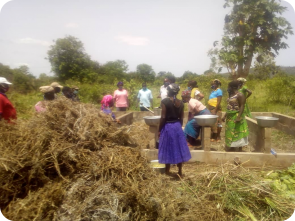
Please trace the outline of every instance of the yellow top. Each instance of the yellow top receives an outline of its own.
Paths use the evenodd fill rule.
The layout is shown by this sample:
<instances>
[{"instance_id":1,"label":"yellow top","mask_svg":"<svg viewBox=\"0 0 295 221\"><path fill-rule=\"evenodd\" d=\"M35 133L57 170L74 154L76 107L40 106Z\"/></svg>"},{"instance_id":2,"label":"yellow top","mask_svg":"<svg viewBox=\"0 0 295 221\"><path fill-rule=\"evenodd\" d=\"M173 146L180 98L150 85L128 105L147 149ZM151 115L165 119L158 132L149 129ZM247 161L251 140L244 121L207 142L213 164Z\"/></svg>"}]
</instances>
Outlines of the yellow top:
<instances>
[{"instance_id":1,"label":"yellow top","mask_svg":"<svg viewBox=\"0 0 295 221\"><path fill-rule=\"evenodd\" d=\"M217 89L212 91L209 97L208 105L209 104L211 106L216 107L217 105L217 97L221 97L223 94L221 89L217 88Z\"/></svg>"},{"instance_id":2,"label":"yellow top","mask_svg":"<svg viewBox=\"0 0 295 221\"><path fill-rule=\"evenodd\" d=\"M193 88L191 91L191 98L195 99L195 95L197 89L198 91L198 88Z\"/></svg>"}]
</instances>

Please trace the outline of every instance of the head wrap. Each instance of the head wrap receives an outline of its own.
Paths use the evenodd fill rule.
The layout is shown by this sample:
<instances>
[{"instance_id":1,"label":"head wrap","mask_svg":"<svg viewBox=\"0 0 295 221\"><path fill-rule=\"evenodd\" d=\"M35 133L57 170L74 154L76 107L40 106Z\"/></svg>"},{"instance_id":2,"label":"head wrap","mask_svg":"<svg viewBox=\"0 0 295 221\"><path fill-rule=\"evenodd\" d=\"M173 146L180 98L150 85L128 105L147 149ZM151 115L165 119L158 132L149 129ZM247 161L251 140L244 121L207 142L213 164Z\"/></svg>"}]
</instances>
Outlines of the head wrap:
<instances>
[{"instance_id":1,"label":"head wrap","mask_svg":"<svg viewBox=\"0 0 295 221\"><path fill-rule=\"evenodd\" d=\"M211 82L214 84L216 83L220 85L221 85L221 81L219 79L215 79Z\"/></svg>"},{"instance_id":2,"label":"head wrap","mask_svg":"<svg viewBox=\"0 0 295 221\"><path fill-rule=\"evenodd\" d=\"M182 95L180 96L185 97L191 97L191 91L187 90L183 91L182 90Z\"/></svg>"},{"instance_id":3,"label":"head wrap","mask_svg":"<svg viewBox=\"0 0 295 221\"><path fill-rule=\"evenodd\" d=\"M122 85L123 85L123 82L119 81L117 84L117 86Z\"/></svg>"},{"instance_id":4,"label":"head wrap","mask_svg":"<svg viewBox=\"0 0 295 221\"><path fill-rule=\"evenodd\" d=\"M247 81L245 78L238 78L237 80L244 83Z\"/></svg>"},{"instance_id":5,"label":"head wrap","mask_svg":"<svg viewBox=\"0 0 295 221\"><path fill-rule=\"evenodd\" d=\"M80 89L76 86L72 86L72 89L77 90L78 90Z\"/></svg>"},{"instance_id":6,"label":"head wrap","mask_svg":"<svg viewBox=\"0 0 295 221\"><path fill-rule=\"evenodd\" d=\"M50 92L54 92L54 88L51 86L42 86L39 88L40 92L45 93L43 94Z\"/></svg>"},{"instance_id":7,"label":"head wrap","mask_svg":"<svg viewBox=\"0 0 295 221\"><path fill-rule=\"evenodd\" d=\"M54 88L56 87L63 88L63 86L62 86L57 82L53 82L53 84L52 82L50 86Z\"/></svg>"},{"instance_id":8,"label":"head wrap","mask_svg":"<svg viewBox=\"0 0 295 221\"><path fill-rule=\"evenodd\" d=\"M178 84L173 83L171 84L167 87L167 90L172 92L173 94L177 94L179 92L180 88Z\"/></svg>"},{"instance_id":9,"label":"head wrap","mask_svg":"<svg viewBox=\"0 0 295 221\"><path fill-rule=\"evenodd\" d=\"M102 106L108 107L112 104L113 100L112 96L110 95L105 95L102 100L101 102Z\"/></svg>"}]
</instances>

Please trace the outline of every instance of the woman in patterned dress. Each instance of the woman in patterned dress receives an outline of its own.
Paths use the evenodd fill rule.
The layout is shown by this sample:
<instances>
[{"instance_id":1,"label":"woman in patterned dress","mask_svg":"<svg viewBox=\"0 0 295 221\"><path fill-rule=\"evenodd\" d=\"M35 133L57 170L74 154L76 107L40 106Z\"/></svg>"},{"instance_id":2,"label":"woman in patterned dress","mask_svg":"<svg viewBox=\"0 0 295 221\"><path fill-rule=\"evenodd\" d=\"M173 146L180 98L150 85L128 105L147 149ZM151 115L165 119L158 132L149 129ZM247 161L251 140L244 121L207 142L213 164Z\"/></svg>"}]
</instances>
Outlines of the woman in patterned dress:
<instances>
[{"instance_id":1,"label":"woman in patterned dress","mask_svg":"<svg viewBox=\"0 0 295 221\"><path fill-rule=\"evenodd\" d=\"M238 91L239 85L239 81L233 81L228 84L228 89L229 97L227 100L227 108L225 116L221 119L224 121L226 120L225 135L226 150L242 151L242 147L248 145L248 136L249 132L245 116L244 108L246 99L244 95Z\"/></svg>"}]
</instances>

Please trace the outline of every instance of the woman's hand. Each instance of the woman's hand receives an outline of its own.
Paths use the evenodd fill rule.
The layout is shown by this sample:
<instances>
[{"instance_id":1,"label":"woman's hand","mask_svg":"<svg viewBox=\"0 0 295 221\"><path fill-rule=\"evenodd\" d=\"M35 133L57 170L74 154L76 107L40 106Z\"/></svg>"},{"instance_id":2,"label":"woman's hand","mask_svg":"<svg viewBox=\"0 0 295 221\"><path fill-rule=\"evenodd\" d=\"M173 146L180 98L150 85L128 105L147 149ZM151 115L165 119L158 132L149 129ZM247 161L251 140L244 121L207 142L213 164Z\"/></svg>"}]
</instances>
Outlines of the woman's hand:
<instances>
[{"instance_id":1,"label":"woman's hand","mask_svg":"<svg viewBox=\"0 0 295 221\"><path fill-rule=\"evenodd\" d=\"M226 117L225 115L222 119L223 123L224 121L225 123Z\"/></svg>"},{"instance_id":2,"label":"woman's hand","mask_svg":"<svg viewBox=\"0 0 295 221\"><path fill-rule=\"evenodd\" d=\"M242 121L240 120L242 119L238 116L235 121L235 123Z\"/></svg>"}]
</instances>

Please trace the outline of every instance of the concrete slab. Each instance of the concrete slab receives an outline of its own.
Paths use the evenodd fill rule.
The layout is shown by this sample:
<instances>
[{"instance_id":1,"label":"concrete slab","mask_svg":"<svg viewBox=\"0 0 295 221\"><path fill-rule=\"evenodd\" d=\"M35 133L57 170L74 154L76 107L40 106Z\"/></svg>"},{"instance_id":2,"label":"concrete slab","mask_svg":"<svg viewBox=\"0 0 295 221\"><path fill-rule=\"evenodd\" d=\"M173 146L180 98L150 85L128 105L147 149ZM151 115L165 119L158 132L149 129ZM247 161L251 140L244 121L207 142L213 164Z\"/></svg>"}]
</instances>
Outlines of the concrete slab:
<instances>
[{"instance_id":1,"label":"concrete slab","mask_svg":"<svg viewBox=\"0 0 295 221\"><path fill-rule=\"evenodd\" d=\"M238 157L243 165L243 166L248 167L258 167L265 166L284 167L288 167L292 165L295 161L295 153L278 153L276 158L273 154L246 152L222 152L214 151L192 150L191 153L192 157L189 163L198 161L203 162L210 164L220 164L228 162L234 163L234 158ZM154 160L158 159L158 150L153 150L143 149L141 153L149 159L147 160Z\"/></svg>"},{"instance_id":2,"label":"concrete slab","mask_svg":"<svg viewBox=\"0 0 295 221\"><path fill-rule=\"evenodd\" d=\"M272 116L275 117L279 118L279 121L275 128L288 134L295 136L295 118L285 115L277 113L272 113Z\"/></svg>"}]
</instances>

